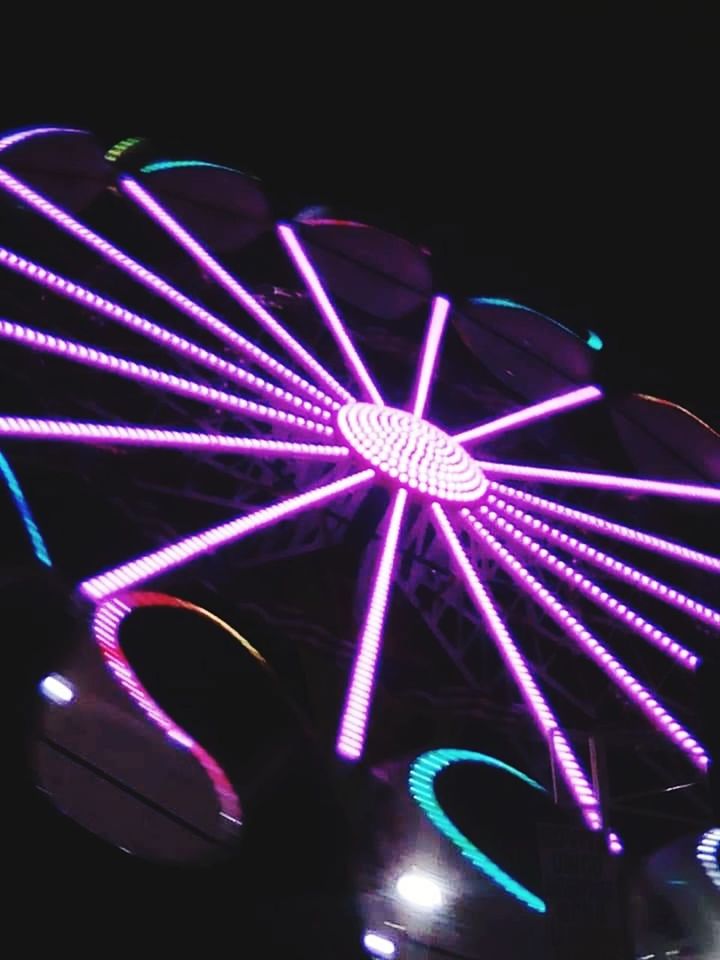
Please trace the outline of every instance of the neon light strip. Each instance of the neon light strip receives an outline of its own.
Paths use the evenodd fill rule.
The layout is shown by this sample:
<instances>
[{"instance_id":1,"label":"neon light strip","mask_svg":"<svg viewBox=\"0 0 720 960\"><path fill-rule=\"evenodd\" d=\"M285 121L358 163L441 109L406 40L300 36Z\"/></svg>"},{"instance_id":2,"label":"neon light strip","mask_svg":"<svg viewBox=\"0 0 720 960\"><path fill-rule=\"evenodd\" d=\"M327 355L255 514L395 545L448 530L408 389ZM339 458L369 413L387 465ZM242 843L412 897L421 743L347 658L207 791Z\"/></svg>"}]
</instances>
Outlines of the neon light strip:
<instances>
[{"instance_id":1,"label":"neon light strip","mask_svg":"<svg viewBox=\"0 0 720 960\"><path fill-rule=\"evenodd\" d=\"M515 555L502 545L484 525L468 509L462 509L461 514L468 529L478 536L498 562L509 574L559 625L570 639L576 642L587 654L649 719L654 726L684 752L690 761L704 773L708 768L709 758L702 747L691 735L651 694L586 628L555 596L522 565Z\"/></svg>"},{"instance_id":2,"label":"neon light strip","mask_svg":"<svg viewBox=\"0 0 720 960\"><path fill-rule=\"evenodd\" d=\"M42 135L68 133L85 134L85 131L73 128L51 127L36 127L17 131L0 138L0 152L3 152L16 144L31 138Z\"/></svg>"},{"instance_id":3,"label":"neon light strip","mask_svg":"<svg viewBox=\"0 0 720 960\"><path fill-rule=\"evenodd\" d=\"M367 398L379 406L384 405L384 400L359 353L336 309L330 300L316 271L298 238L290 226L286 224L281 224L276 228L280 239L307 287L318 310L330 331L355 378L362 387Z\"/></svg>"},{"instance_id":4,"label":"neon light strip","mask_svg":"<svg viewBox=\"0 0 720 960\"><path fill-rule=\"evenodd\" d=\"M104 159L109 162L116 162L123 155L141 142L141 138L133 137L129 137L120 141L111 147L106 153Z\"/></svg>"},{"instance_id":5,"label":"neon light strip","mask_svg":"<svg viewBox=\"0 0 720 960\"><path fill-rule=\"evenodd\" d=\"M698 844L696 854L698 859L709 878L716 888L720 889L720 865L719 861L720 849L720 827L709 829L702 837Z\"/></svg>"},{"instance_id":6,"label":"neon light strip","mask_svg":"<svg viewBox=\"0 0 720 960\"><path fill-rule=\"evenodd\" d=\"M83 365L108 371L122 377L149 385L251 418L280 423L325 436L333 436L333 428L282 410L277 410L174 375L73 341L65 340L0 318L0 338L22 343L38 351L62 357Z\"/></svg>"},{"instance_id":7,"label":"neon light strip","mask_svg":"<svg viewBox=\"0 0 720 960\"><path fill-rule=\"evenodd\" d=\"M545 513L558 517L604 536L612 537L638 547L645 548L679 561L716 572L720 572L720 557L711 555L689 548L684 545L611 521L606 518L570 507L551 500L492 481L489 486L495 493L531 506Z\"/></svg>"},{"instance_id":8,"label":"neon light strip","mask_svg":"<svg viewBox=\"0 0 720 960\"><path fill-rule=\"evenodd\" d=\"M147 174L171 169L186 168L204 168L217 169L233 173L239 173L239 171L227 166L204 161L192 160L170 160L166 161L159 161L148 164L142 167L140 172Z\"/></svg>"},{"instance_id":9,"label":"neon light strip","mask_svg":"<svg viewBox=\"0 0 720 960\"><path fill-rule=\"evenodd\" d=\"M422 418L427 406L440 348L450 307L450 301L442 297L435 297L432 304L430 316L421 353L421 357L411 404L411 414L418 418Z\"/></svg>"},{"instance_id":10,"label":"neon light strip","mask_svg":"<svg viewBox=\"0 0 720 960\"><path fill-rule=\"evenodd\" d=\"M0 264L58 294L98 313L162 345L170 350L207 368L228 377L246 389L263 394L284 405L302 409L325 420L331 419L330 412L229 362L163 327L123 307L4 248L0 246Z\"/></svg>"},{"instance_id":11,"label":"neon light strip","mask_svg":"<svg viewBox=\"0 0 720 960\"><path fill-rule=\"evenodd\" d=\"M492 882L533 910L542 913L547 912L544 901L511 876L487 856L458 829L442 808L435 791L434 782L439 773L453 764L460 762L473 762L496 768L520 780L535 789L544 792L544 787L520 771L493 757L472 751L455 749L438 749L421 755L412 764L409 777L409 788L412 797L436 829L455 846L466 859Z\"/></svg>"},{"instance_id":12,"label":"neon light strip","mask_svg":"<svg viewBox=\"0 0 720 960\"><path fill-rule=\"evenodd\" d=\"M242 437L219 434L209 434L162 428L107 424L62 420L52 420L12 416L0 416L0 435L13 438L95 443L149 447L161 447L182 450L198 449L213 452L276 458L286 456L301 459L337 460L349 456L349 448L341 446Z\"/></svg>"},{"instance_id":13,"label":"neon light strip","mask_svg":"<svg viewBox=\"0 0 720 960\"><path fill-rule=\"evenodd\" d=\"M29 505L19 482L6 457L0 451L0 472L8 488L23 523L37 559L46 566L51 567L52 563L46 545L39 529L34 519Z\"/></svg>"},{"instance_id":14,"label":"neon light strip","mask_svg":"<svg viewBox=\"0 0 720 960\"><path fill-rule=\"evenodd\" d=\"M630 607L623 603L559 558L517 527L505 517L496 517L496 525L534 556L538 562L558 576L571 583L573 587L586 596L606 613L620 620L643 639L665 653L686 669L695 670L700 662L698 656L667 635L653 624L646 620ZM523 514L493 496L488 498L488 505L481 506L478 514L488 516L491 506L512 517L525 528L534 529L533 518L528 514Z\"/></svg>"},{"instance_id":15,"label":"neon light strip","mask_svg":"<svg viewBox=\"0 0 720 960\"><path fill-rule=\"evenodd\" d=\"M603 827L599 801L591 784L551 708L535 681L528 663L516 644L500 614L490 593L481 582L473 565L442 507L436 503L431 507L436 525L443 536L452 562L462 578L469 595L476 607L508 670L515 680L525 703L555 760L571 795L577 803L586 825L595 832ZM462 515L470 513L463 509Z\"/></svg>"},{"instance_id":16,"label":"neon light strip","mask_svg":"<svg viewBox=\"0 0 720 960\"><path fill-rule=\"evenodd\" d=\"M554 415L589 403L602 397L602 392L597 386L585 386L532 405L484 424L478 425L453 436L458 443L469 443L514 429L540 419L544 419Z\"/></svg>"},{"instance_id":17,"label":"neon light strip","mask_svg":"<svg viewBox=\"0 0 720 960\"><path fill-rule=\"evenodd\" d=\"M232 276L210 254L165 208L160 205L154 197L129 176L122 176L119 181L119 188L135 202L238 302L288 353L301 366L313 375L319 384L337 399L346 402L353 399L351 395L265 308Z\"/></svg>"},{"instance_id":18,"label":"neon light strip","mask_svg":"<svg viewBox=\"0 0 720 960\"><path fill-rule=\"evenodd\" d=\"M252 512L167 545L82 582L78 588L85 596L95 601L99 601L160 574L183 565L202 555L213 552L219 547L238 541L251 534L297 514L306 509L323 504L342 494L369 484L374 476L374 471L368 469Z\"/></svg>"},{"instance_id":19,"label":"neon light strip","mask_svg":"<svg viewBox=\"0 0 720 960\"><path fill-rule=\"evenodd\" d=\"M342 714L336 745L337 754L349 760L356 760L361 757L366 737L371 701L382 644L383 632L390 595L400 533L408 496L407 490L401 488L394 494L387 527L381 544L367 607L365 621L359 638L350 682Z\"/></svg>"},{"instance_id":20,"label":"neon light strip","mask_svg":"<svg viewBox=\"0 0 720 960\"><path fill-rule=\"evenodd\" d=\"M505 504L505 509L524 526L542 535L565 551L589 563L610 573L618 579L627 582L648 594L673 606L703 622L720 630L720 613L689 597L680 591L665 584L610 555L599 550L517 508Z\"/></svg>"},{"instance_id":21,"label":"neon light strip","mask_svg":"<svg viewBox=\"0 0 720 960\"><path fill-rule=\"evenodd\" d=\"M333 409L339 409L339 404L316 387L291 370L201 306L184 295L164 280L124 253L63 210L0 167L0 186L72 236L102 255L104 259L117 267L235 349L276 378L283 380L293 388L318 402Z\"/></svg>"},{"instance_id":22,"label":"neon light strip","mask_svg":"<svg viewBox=\"0 0 720 960\"><path fill-rule=\"evenodd\" d=\"M633 493L655 495L710 502L720 502L720 488L709 486L644 479L598 473L582 472L478 460L479 465L490 476L510 476L525 479L534 479L542 482L609 490L625 491Z\"/></svg>"},{"instance_id":23,"label":"neon light strip","mask_svg":"<svg viewBox=\"0 0 720 960\"><path fill-rule=\"evenodd\" d=\"M169 738L183 746L196 758L210 779L218 799L221 815L235 825L239 825L241 816L238 797L224 772L213 758L163 711L138 680L122 650L119 640L119 633L122 623L132 611L142 607L169 607L189 610L200 615L218 625L233 637L258 661L265 664L264 658L235 630L223 620L203 608L167 595L152 593L128 593L120 599L112 599L98 606L95 611L92 623L93 636L110 671L153 724L160 728Z\"/></svg>"}]
</instances>

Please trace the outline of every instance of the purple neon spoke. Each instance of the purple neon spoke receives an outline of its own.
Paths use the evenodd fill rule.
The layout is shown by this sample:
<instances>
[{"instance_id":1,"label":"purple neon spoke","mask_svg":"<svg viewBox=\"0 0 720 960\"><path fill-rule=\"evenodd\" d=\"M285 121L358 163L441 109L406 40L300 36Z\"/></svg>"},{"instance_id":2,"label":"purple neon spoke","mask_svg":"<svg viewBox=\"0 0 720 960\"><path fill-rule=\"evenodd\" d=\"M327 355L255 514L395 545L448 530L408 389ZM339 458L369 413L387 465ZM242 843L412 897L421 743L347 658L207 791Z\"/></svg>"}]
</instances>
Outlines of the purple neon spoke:
<instances>
[{"instance_id":1,"label":"purple neon spoke","mask_svg":"<svg viewBox=\"0 0 720 960\"><path fill-rule=\"evenodd\" d=\"M73 128L55 127L38 127L16 131L0 138L0 153L8 149L18 143L36 136L57 133L73 133L82 134L87 132L85 131Z\"/></svg>"},{"instance_id":2,"label":"purple neon spoke","mask_svg":"<svg viewBox=\"0 0 720 960\"><path fill-rule=\"evenodd\" d=\"M656 598L676 607L691 616L720 630L720 613L702 603L687 596L680 591L661 582L613 556L606 553L590 545L511 505L505 505L508 513L528 528L557 544L560 548L630 584Z\"/></svg>"},{"instance_id":3,"label":"purple neon spoke","mask_svg":"<svg viewBox=\"0 0 720 960\"><path fill-rule=\"evenodd\" d=\"M285 406L304 411L327 421L332 417L329 411L232 363L163 327L80 285L58 275L0 246L0 264L34 281L58 294L98 313L162 345L172 351L236 382L246 389L262 394Z\"/></svg>"},{"instance_id":4,"label":"purple neon spoke","mask_svg":"<svg viewBox=\"0 0 720 960\"><path fill-rule=\"evenodd\" d=\"M648 718L661 733L683 751L694 765L702 771L706 771L710 760L703 748L679 722L652 695L629 670L600 643L579 619L574 616L551 591L546 588L468 509L463 508L460 514L468 529L481 539L495 559L546 613L559 624L568 637L580 646L586 653Z\"/></svg>"},{"instance_id":5,"label":"purple neon spoke","mask_svg":"<svg viewBox=\"0 0 720 960\"><path fill-rule=\"evenodd\" d=\"M160 574L183 565L200 556L214 551L218 548L239 540L251 534L297 514L306 509L320 505L342 494L369 484L374 475L374 471L367 469L263 508L187 537L129 561L85 581L79 585L80 591L87 597L95 601L99 601Z\"/></svg>"},{"instance_id":6,"label":"purple neon spoke","mask_svg":"<svg viewBox=\"0 0 720 960\"><path fill-rule=\"evenodd\" d=\"M655 480L588 472L521 465L478 460L479 465L490 476L507 476L543 482L608 490L625 491L637 494L646 494L710 502L720 502L720 487Z\"/></svg>"},{"instance_id":7,"label":"purple neon spoke","mask_svg":"<svg viewBox=\"0 0 720 960\"><path fill-rule=\"evenodd\" d=\"M92 623L93 636L107 665L122 686L140 707L149 719L171 738L187 748L202 766L211 781L223 816L233 823L240 823L240 807L237 795L223 770L209 753L183 730L157 704L138 680L120 645L119 634L122 623L136 606L135 594L122 598L110 599L96 608Z\"/></svg>"},{"instance_id":8,"label":"purple neon spoke","mask_svg":"<svg viewBox=\"0 0 720 960\"><path fill-rule=\"evenodd\" d=\"M468 593L482 617L488 631L504 663L516 682L526 705L555 759L570 793L576 801L588 826L594 830L602 829L602 818L598 798L558 721L534 679L531 668L515 642L490 593L480 580L474 567L442 507L435 502L431 508L437 526L444 538L451 560L462 578Z\"/></svg>"},{"instance_id":9,"label":"purple neon spoke","mask_svg":"<svg viewBox=\"0 0 720 960\"><path fill-rule=\"evenodd\" d=\"M281 363L261 348L176 289L163 279L104 239L79 221L4 169L0 167L0 186L66 232L100 254L107 260L219 338L276 378L323 405L335 409L339 409L339 403L295 372Z\"/></svg>"},{"instance_id":10,"label":"purple neon spoke","mask_svg":"<svg viewBox=\"0 0 720 960\"><path fill-rule=\"evenodd\" d=\"M223 453L269 457L291 457L300 459L338 460L349 456L349 448L342 446L213 434L144 426L135 426L9 416L0 416L0 436L16 438L138 446L188 450L192 449Z\"/></svg>"},{"instance_id":11,"label":"purple neon spoke","mask_svg":"<svg viewBox=\"0 0 720 960\"><path fill-rule=\"evenodd\" d=\"M65 340L0 318L0 338L22 343L38 351L60 356L83 365L99 369L185 397L228 410L241 416L277 423L323 436L332 436L334 432L332 427L289 412L265 406L154 368L107 353L77 342Z\"/></svg>"},{"instance_id":12,"label":"purple neon spoke","mask_svg":"<svg viewBox=\"0 0 720 960\"><path fill-rule=\"evenodd\" d=\"M470 443L480 439L501 434L509 430L515 429L536 420L547 418L561 412L584 405L602 397L602 392L597 386L585 386L532 405L454 435L456 441L462 443Z\"/></svg>"},{"instance_id":13,"label":"purple neon spoke","mask_svg":"<svg viewBox=\"0 0 720 960\"><path fill-rule=\"evenodd\" d=\"M418 418L422 418L425 412L429 398L431 386L450 306L450 301L442 297L435 297L432 303L431 310L421 354L416 381L411 402L411 414Z\"/></svg>"},{"instance_id":14,"label":"purple neon spoke","mask_svg":"<svg viewBox=\"0 0 720 960\"><path fill-rule=\"evenodd\" d=\"M135 202L241 305L286 351L295 361L315 378L320 385L338 400L345 402L353 399L352 395L328 372L322 364L299 343L285 327L270 314L252 294L237 281L153 196L131 177L123 175L118 182L121 190Z\"/></svg>"},{"instance_id":15,"label":"purple neon spoke","mask_svg":"<svg viewBox=\"0 0 720 960\"><path fill-rule=\"evenodd\" d=\"M715 572L720 572L720 557L707 554L690 548L684 545L611 521L606 518L570 507L555 501L492 481L489 485L492 491L508 498L531 506L545 513L562 519L605 536L615 538L685 563Z\"/></svg>"},{"instance_id":16,"label":"purple neon spoke","mask_svg":"<svg viewBox=\"0 0 720 960\"><path fill-rule=\"evenodd\" d=\"M498 516L494 510L499 510L527 529L535 529L532 516L508 505L503 501L491 495L487 505L482 505L478 511L480 515L489 519L493 525L508 535L526 551L532 554L542 565L570 583L608 614L620 620L643 639L665 653L686 669L695 670L700 662L698 656L594 582L548 550L504 516Z\"/></svg>"},{"instance_id":17,"label":"purple neon spoke","mask_svg":"<svg viewBox=\"0 0 720 960\"><path fill-rule=\"evenodd\" d=\"M382 644L383 632L391 590L400 533L408 496L406 489L400 489L394 494L387 527L381 545L370 593L364 624L359 638L349 686L342 714L336 745L337 753L347 759L356 760L361 757L365 741L374 685Z\"/></svg>"},{"instance_id":18,"label":"purple neon spoke","mask_svg":"<svg viewBox=\"0 0 720 960\"><path fill-rule=\"evenodd\" d=\"M367 398L377 405L383 405L383 398L359 353L335 307L329 298L319 277L296 234L288 224L280 224L277 229L280 239L301 276L312 297L315 304L341 351L350 369L358 382L362 386Z\"/></svg>"}]
</instances>

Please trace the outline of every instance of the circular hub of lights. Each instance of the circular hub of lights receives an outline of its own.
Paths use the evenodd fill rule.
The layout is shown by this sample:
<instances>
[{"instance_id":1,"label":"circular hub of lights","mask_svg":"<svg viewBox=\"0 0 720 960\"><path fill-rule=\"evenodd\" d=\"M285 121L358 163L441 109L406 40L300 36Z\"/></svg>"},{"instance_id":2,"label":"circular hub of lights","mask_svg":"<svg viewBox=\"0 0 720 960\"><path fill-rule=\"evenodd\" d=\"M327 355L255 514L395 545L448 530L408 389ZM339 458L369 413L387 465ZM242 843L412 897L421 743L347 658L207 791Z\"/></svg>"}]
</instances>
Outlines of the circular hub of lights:
<instances>
[{"instance_id":1,"label":"circular hub of lights","mask_svg":"<svg viewBox=\"0 0 720 960\"><path fill-rule=\"evenodd\" d=\"M460 503L472 503L480 499L488 487L488 481L478 464L451 436L424 420L402 410L368 403L350 403L341 408L338 415L338 427L345 440L359 458L393 481L396 485L425 495L441 502Z\"/></svg>"}]
</instances>

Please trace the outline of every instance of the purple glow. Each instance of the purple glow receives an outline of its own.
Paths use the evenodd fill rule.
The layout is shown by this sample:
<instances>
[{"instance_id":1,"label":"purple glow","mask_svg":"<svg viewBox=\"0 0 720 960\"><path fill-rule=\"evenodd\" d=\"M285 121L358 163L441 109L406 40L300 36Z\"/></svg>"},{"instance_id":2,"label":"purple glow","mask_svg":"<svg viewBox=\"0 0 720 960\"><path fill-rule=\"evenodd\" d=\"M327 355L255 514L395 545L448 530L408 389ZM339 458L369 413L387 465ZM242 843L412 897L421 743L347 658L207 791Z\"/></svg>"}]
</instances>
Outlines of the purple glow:
<instances>
[{"instance_id":1,"label":"purple glow","mask_svg":"<svg viewBox=\"0 0 720 960\"><path fill-rule=\"evenodd\" d=\"M301 366L311 373L322 386L339 400L345 402L354 398L266 309L186 230L179 223L155 198L136 181L126 175L119 179L120 189L134 201L240 304L288 353Z\"/></svg>"},{"instance_id":2,"label":"purple glow","mask_svg":"<svg viewBox=\"0 0 720 960\"><path fill-rule=\"evenodd\" d=\"M161 428L106 424L9 416L0 416L0 435L6 437L135 446L171 448L181 450L198 450L273 458L287 456L299 459L337 460L349 456L348 447L339 446L211 434Z\"/></svg>"},{"instance_id":3,"label":"purple glow","mask_svg":"<svg viewBox=\"0 0 720 960\"><path fill-rule=\"evenodd\" d=\"M623 844L618 835L614 832L609 832L607 836L608 848L609 852L614 855L618 855L622 854L624 849Z\"/></svg>"},{"instance_id":4,"label":"purple glow","mask_svg":"<svg viewBox=\"0 0 720 960\"><path fill-rule=\"evenodd\" d=\"M576 801L588 827L594 831L602 828L600 805L589 779L583 770L556 718L533 678L530 667L517 646L496 607L492 597L480 580L470 559L463 548L443 508L438 504L433 504L432 511L438 528L444 538L451 560L464 581L465 586L484 622L507 668L514 678L527 706L555 759L570 792Z\"/></svg>"},{"instance_id":5,"label":"purple glow","mask_svg":"<svg viewBox=\"0 0 720 960\"><path fill-rule=\"evenodd\" d=\"M499 463L479 460L479 464L485 472L492 476L510 476L525 479L534 479L542 482L609 490L625 491L637 494L646 494L709 502L720 502L720 487L635 478L599 473L565 470L514 464Z\"/></svg>"},{"instance_id":6,"label":"purple glow","mask_svg":"<svg viewBox=\"0 0 720 960\"><path fill-rule=\"evenodd\" d=\"M133 610L143 606L172 606L188 607L201 613L205 613L202 609L160 594L129 593L121 599L112 599L101 604L95 610L92 625L93 635L107 666L123 688L138 705L151 722L176 742L187 748L200 764L212 783L223 817L238 826L240 822L240 809L238 797L223 770L211 756L164 712L140 683L122 650L119 640L119 631L124 620Z\"/></svg>"},{"instance_id":7,"label":"purple glow","mask_svg":"<svg viewBox=\"0 0 720 960\"><path fill-rule=\"evenodd\" d=\"M495 522L497 526L509 535L545 567L572 584L573 588L584 594L608 614L622 621L643 639L671 657L680 665L689 670L695 670L699 662L698 656L683 646L622 602L543 547L529 535L525 534L505 517ZM491 508L499 510L527 529L535 530L535 518L491 495L488 499L488 506L483 505L479 511L481 515L488 515Z\"/></svg>"},{"instance_id":8,"label":"purple glow","mask_svg":"<svg viewBox=\"0 0 720 960\"><path fill-rule=\"evenodd\" d=\"M464 449L447 434L427 422L395 408L355 402L340 409L337 424L338 430L361 462L374 468L389 480L391 484L427 498L436 498L445 502L474 503L485 493L488 483L481 470Z\"/></svg>"},{"instance_id":9,"label":"purple glow","mask_svg":"<svg viewBox=\"0 0 720 960\"><path fill-rule=\"evenodd\" d=\"M580 406L601 398L603 394L601 390L594 386L585 386L532 405L512 413L454 435L456 441L464 444L473 442L482 438L497 435L539 419L544 419L560 412Z\"/></svg>"},{"instance_id":10,"label":"purple glow","mask_svg":"<svg viewBox=\"0 0 720 960\"><path fill-rule=\"evenodd\" d=\"M517 557L501 544L493 535L468 509L464 508L461 513L466 526L479 537L499 563L520 586L555 620L568 637L577 643L587 654L649 719L662 734L682 750L696 767L705 772L709 764L709 759L703 748L691 735L651 694L587 629L556 597L521 564ZM491 511L487 516L494 521L501 519Z\"/></svg>"},{"instance_id":11,"label":"purple glow","mask_svg":"<svg viewBox=\"0 0 720 960\"><path fill-rule=\"evenodd\" d=\"M402 523L408 495L406 490L400 489L394 495L388 524L381 545L367 608L365 622L359 639L350 682L342 715L336 746L337 753L347 759L356 760L360 758L364 748L372 696L382 643L382 638Z\"/></svg>"},{"instance_id":12,"label":"purple glow","mask_svg":"<svg viewBox=\"0 0 720 960\"><path fill-rule=\"evenodd\" d=\"M314 268L292 228L286 224L280 224L277 229L280 238L309 291L317 308L333 336L356 379L363 388L367 397L376 405L383 406L384 400L358 352L344 324L327 294Z\"/></svg>"},{"instance_id":13,"label":"purple glow","mask_svg":"<svg viewBox=\"0 0 720 960\"><path fill-rule=\"evenodd\" d=\"M4 320L0 320L0 338L22 343L37 351L59 356L83 365L104 370L122 377L140 382L250 418L279 423L323 436L332 436L334 432L331 427L285 411L268 407L133 361L122 358L73 341L66 340Z\"/></svg>"},{"instance_id":14,"label":"purple glow","mask_svg":"<svg viewBox=\"0 0 720 960\"><path fill-rule=\"evenodd\" d=\"M556 516L602 535L615 538L635 546L650 549L657 553L685 563L720 573L720 557L706 554L646 532L640 531L609 520L605 518L567 506L551 500L492 481L489 486L493 492L524 504L528 504L545 513Z\"/></svg>"},{"instance_id":15,"label":"purple glow","mask_svg":"<svg viewBox=\"0 0 720 960\"><path fill-rule=\"evenodd\" d=\"M671 605L703 622L720 630L720 612L713 609L625 563L530 515L525 515L521 511L513 513L514 508L506 504L505 509L522 522L524 516L528 518L524 525L557 544L564 550L585 561L610 573L618 579L627 582L650 595Z\"/></svg>"},{"instance_id":16,"label":"purple glow","mask_svg":"<svg viewBox=\"0 0 720 960\"><path fill-rule=\"evenodd\" d=\"M0 153L8 149L18 143L36 136L49 134L72 133L82 134L87 132L82 130L72 128L52 127L37 127L16 131L0 138Z\"/></svg>"},{"instance_id":17,"label":"purple glow","mask_svg":"<svg viewBox=\"0 0 720 960\"><path fill-rule=\"evenodd\" d=\"M369 484L375 473L368 469L252 512L167 545L89 579L80 584L79 589L89 599L99 601L160 574L183 565L199 556L212 552L221 546L234 542L311 507L320 505L344 493Z\"/></svg>"},{"instance_id":18,"label":"purple glow","mask_svg":"<svg viewBox=\"0 0 720 960\"><path fill-rule=\"evenodd\" d=\"M34 281L60 295L100 314L162 345L172 351L236 382L246 389L269 396L274 402L301 410L328 421L332 415L329 411L261 378L155 323L97 294L7 250L0 246L0 264Z\"/></svg>"},{"instance_id":19,"label":"purple glow","mask_svg":"<svg viewBox=\"0 0 720 960\"><path fill-rule=\"evenodd\" d=\"M205 309L181 293L174 287L78 221L69 214L0 167L0 186L75 238L100 254L106 259L206 329L250 359L255 364L317 402L333 409L339 409L340 404L315 386L311 384Z\"/></svg>"},{"instance_id":20,"label":"purple glow","mask_svg":"<svg viewBox=\"0 0 720 960\"><path fill-rule=\"evenodd\" d=\"M441 343L451 303L444 297L435 297L432 304L430 316L421 353L420 365L417 372L417 379L411 402L411 412L414 417L420 418L424 416L429 398L431 385L434 375Z\"/></svg>"}]
</instances>

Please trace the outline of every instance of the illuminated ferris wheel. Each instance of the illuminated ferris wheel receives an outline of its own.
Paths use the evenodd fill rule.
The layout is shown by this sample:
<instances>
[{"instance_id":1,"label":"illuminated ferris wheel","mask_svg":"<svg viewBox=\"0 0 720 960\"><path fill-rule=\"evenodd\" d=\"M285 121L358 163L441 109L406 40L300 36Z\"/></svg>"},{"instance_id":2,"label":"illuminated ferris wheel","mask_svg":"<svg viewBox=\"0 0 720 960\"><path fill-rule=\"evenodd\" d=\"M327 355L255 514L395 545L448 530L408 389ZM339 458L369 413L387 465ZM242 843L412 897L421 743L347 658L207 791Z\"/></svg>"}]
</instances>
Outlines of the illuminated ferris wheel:
<instances>
[{"instance_id":1,"label":"illuminated ferris wheel","mask_svg":"<svg viewBox=\"0 0 720 960\"><path fill-rule=\"evenodd\" d=\"M23 364L23 350L139 386L170 404L160 423L114 415L107 421L20 411L0 414L0 438L7 450L20 440L38 449L45 443L138 449L133 469L143 470L142 450L173 451L254 471L259 491L219 523L165 540L83 577L76 590L92 607L92 632L112 673L155 724L194 754L215 785L222 813L232 821L240 817L236 793L215 760L162 710L140 684L118 643L121 624L135 607L159 601L147 586L188 575L203 557L225 551L231 564L233 546L292 521L300 526L321 507L352 514L368 492L379 487L388 495L376 550L368 555L369 575L357 583L362 612L335 741L337 755L352 763L363 758L382 657L386 620L397 584L432 619L417 587L443 564L451 574L447 589L474 627L474 644L493 645L588 829L605 834L611 852L623 849L618 835L604 819L601 797L546 689L553 679L537 669L514 625L513 604L531 606L560 646L583 654L698 774L706 772L710 759L681 716L604 639L610 623L635 647L655 648L676 670L690 674L698 667L703 643L720 630L720 612L673 580L672 570L698 572L702 595L711 596L720 557L627 521L628 505L654 500L672 510L704 510L709 520L719 507L716 435L706 425L674 405L648 397L613 398L608 414L639 462L659 462L661 478L586 467L554 430L559 422L572 419L572 430L608 402L592 368L603 341L593 332L583 338L515 303L488 298L463 303L433 292L426 257L362 225L310 213L276 224L256 182L227 168L199 161L129 162L139 142L126 140L103 157L89 134L51 128L21 131L0 139L0 189L15 211L43 221L42 263L11 235L1 237L0 264L4 272L66 305L62 334L3 312L0 335L8 364ZM278 271L278 282L254 290L227 262L249 248ZM687 476L667 475L666 462L646 453L683 433L694 450ZM103 230L90 225L95 208L111 194L113 211L123 204L132 215L116 238L111 210L102 209ZM402 319L424 315L421 336L394 335ZM150 264L170 250L182 267L173 277ZM398 558L411 548L425 560L421 573L404 569ZM86 340L71 335L73 311L92 322ZM404 394L393 372L413 368ZM86 286L93 259L103 267ZM202 279L204 297L186 292ZM143 307L126 305L139 290Z\"/></svg>"}]
</instances>

